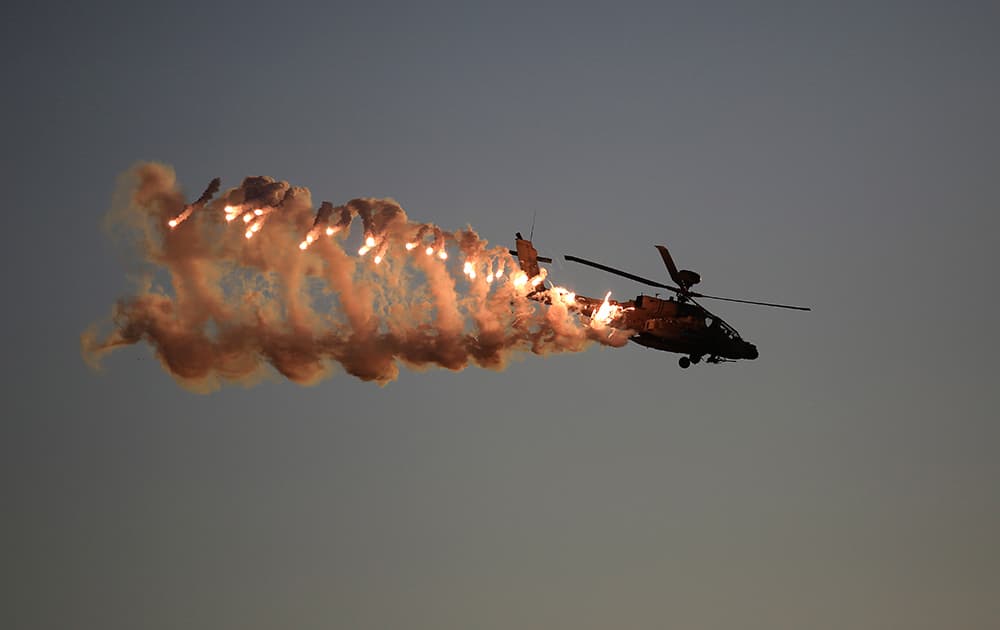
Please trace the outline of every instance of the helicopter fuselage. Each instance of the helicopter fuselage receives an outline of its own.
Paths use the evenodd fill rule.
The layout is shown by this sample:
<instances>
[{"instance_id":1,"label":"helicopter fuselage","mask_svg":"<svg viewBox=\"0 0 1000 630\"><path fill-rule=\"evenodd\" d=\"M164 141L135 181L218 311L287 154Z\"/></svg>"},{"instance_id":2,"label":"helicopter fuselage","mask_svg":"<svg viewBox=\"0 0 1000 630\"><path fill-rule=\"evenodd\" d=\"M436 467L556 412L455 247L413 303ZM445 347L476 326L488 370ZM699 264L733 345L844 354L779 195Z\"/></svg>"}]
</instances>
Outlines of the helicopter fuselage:
<instances>
[{"instance_id":1,"label":"helicopter fuselage","mask_svg":"<svg viewBox=\"0 0 1000 630\"><path fill-rule=\"evenodd\" d=\"M742 339L737 332L720 319L696 305L673 299L663 299L654 296L640 295L631 301L617 303L621 308L621 316L612 323L613 327L635 331L631 341L646 347L698 357L705 356L728 359L756 359L759 353L754 345Z\"/></svg>"}]
</instances>

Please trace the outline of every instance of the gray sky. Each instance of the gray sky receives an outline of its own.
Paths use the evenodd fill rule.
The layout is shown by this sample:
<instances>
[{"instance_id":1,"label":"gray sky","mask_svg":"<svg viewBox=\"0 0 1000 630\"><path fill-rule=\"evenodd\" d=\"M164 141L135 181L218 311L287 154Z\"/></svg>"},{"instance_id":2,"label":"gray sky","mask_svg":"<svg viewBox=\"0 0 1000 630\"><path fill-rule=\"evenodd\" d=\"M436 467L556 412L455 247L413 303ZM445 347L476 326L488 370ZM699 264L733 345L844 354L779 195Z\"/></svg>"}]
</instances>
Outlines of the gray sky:
<instances>
[{"instance_id":1,"label":"gray sky","mask_svg":"<svg viewBox=\"0 0 1000 630\"><path fill-rule=\"evenodd\" d=\"M340 4L320 11L285 5L19 6L3 20L6 201L3 221L3 495L0 626L14 628L929 628L993 628L1000 625L1000 431L997 427L995 249L1000 226L1000 10L995 3L701 3L634 6ZM144 345L114 353L96 374L80 359L79 334L130 290L124 258L99 229L119 173L143 158L171 163L192 198L216 175L232 187L245 175L267 174L312 188L315 200L392 195L412 217L455 229L471 224L490 241L506 243L538 213L534 242L544 254L574 253L652 277L666 277L653 244L668 243L680 265L702 273L704 292L812 305L808 314L725 304L716 309L761 349L758 361L679 370L675 356L634 346L519 361L506 371L407 372L385 389L340 375L308 389L277 380L200 397L178 387ZM582 293L632 298L642 287L592 270L555 263L551 275Z\"/></svg>"}]
</instances>

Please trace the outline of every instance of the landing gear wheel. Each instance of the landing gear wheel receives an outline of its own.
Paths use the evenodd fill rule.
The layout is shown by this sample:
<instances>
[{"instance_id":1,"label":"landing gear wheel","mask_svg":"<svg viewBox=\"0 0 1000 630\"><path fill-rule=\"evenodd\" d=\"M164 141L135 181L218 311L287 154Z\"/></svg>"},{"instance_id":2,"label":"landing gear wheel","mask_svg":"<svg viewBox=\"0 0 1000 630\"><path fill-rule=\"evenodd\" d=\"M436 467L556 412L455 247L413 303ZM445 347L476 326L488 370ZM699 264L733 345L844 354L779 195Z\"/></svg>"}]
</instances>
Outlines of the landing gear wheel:
<instances>
[{"instance_id":1,"label":"landing gear wheel","mask_svg":"<svg viewBox=\"0 0 1000 630\"><path fill-rule=\"evenodd\" d=\"M681 357L678 362L680 367L685 369L689 367L691 363L691 361L688 357L684 356L686 357Z\"/></svg>"}]
</instances>

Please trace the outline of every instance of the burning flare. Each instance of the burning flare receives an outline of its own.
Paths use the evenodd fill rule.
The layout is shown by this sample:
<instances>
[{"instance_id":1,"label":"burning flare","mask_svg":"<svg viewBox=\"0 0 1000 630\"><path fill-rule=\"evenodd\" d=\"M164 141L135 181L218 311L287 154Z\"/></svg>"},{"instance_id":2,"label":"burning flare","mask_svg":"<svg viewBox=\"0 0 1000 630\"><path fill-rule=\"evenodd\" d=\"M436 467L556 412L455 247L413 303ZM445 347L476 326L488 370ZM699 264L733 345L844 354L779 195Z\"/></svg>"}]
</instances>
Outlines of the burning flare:
<instances>
[{"instance_id":1,"label":"burning flare","mask_svg":"<svg viewBox=\"0 0 1000 630\"><path fill-rule=\"evenodd\" d=\"M185 206L181 213L168 221L167 225L172 229L189 218L192 213L196 208L204 206L214 195L219 190L221 183L221 178L214 178L198 199L190 205Z\"/></svg>"},{"instance_id":2,"label":"burning flare","mask_svg":"<svg viewBox=\"0 0 1000 630\"><path fill-rule=\"evenodd\" d=\"M615 319L621 315L621 308L616 304L612 304L610 301L611 292L609 291L606 295L600 307L593 314L591 318L591 326L603 327L609 325Z\"/></svg>"}]
</instances>

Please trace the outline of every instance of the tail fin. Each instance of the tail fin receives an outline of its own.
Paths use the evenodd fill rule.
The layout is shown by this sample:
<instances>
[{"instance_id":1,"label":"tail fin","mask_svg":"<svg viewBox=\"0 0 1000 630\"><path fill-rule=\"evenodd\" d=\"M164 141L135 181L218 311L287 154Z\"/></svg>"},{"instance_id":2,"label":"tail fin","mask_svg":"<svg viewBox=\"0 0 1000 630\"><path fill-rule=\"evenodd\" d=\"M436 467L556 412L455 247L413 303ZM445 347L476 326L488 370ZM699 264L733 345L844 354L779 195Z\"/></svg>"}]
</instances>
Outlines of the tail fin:
<instances>
[{"instance_id":1,"label":"tail fin","mask_svg":"<svg viewBox=\"0 0 1000 630\"><path fill-rule=\"evenodd\" d=\"M530 240L523 239L521 233L517 231L515 243L517 250L510 250L511 254L517 257L521 270L530 278L537 276L540 272L538 262L553 263L551 258L539 256L537 251Z\"/></svg>"}]
</instances>

